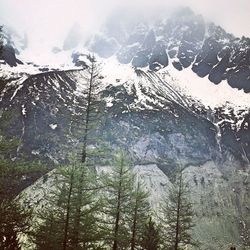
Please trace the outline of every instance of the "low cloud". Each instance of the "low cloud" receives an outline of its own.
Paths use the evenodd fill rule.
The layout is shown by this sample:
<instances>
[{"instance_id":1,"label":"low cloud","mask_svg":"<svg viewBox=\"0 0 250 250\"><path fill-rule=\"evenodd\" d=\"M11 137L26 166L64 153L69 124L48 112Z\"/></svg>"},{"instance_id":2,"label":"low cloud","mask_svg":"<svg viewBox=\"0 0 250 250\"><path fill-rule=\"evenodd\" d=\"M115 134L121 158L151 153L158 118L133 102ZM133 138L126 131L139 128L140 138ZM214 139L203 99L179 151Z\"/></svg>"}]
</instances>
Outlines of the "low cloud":
<instances>
[{"instance_id":1,"label":"low cloud","mask_svg":"<svg viewBox=\"0 0 250 250\"><path fill-rule=\"evenodd\" d=\"M74 23L79 23L84 31L86 37L93 31L97 30L111 13L118 8L125 8L128 10L138 9L143 14L149 14L164 7L166 10L175 8L179 6L188 6L197 13L201 14L208 20L213 21L217 24L221 25L227 31L241 37L243 35L250 37L249 21L250 5L250 0L244 0L231 1L225 0L212 0L208 1L194 0L157 0L153 1L141 0L90 0L45 0L41 1L27 0L17 1L19 0L0 0L0 23L11 26L20 32L27 32L31 46L39 46L42 44L50 46L52 44L61 46L66 35Z\"/></svg>"}]
</instances>

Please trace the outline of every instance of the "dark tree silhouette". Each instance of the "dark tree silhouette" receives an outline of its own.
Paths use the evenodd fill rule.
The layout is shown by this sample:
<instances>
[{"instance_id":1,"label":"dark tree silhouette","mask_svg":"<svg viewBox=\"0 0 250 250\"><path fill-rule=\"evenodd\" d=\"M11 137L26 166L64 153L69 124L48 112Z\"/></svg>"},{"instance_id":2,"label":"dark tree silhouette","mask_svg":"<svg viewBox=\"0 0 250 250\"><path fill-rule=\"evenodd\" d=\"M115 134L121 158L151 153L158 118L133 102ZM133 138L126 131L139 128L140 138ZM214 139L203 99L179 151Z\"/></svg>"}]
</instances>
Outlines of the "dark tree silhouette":
<instances>
[{"instance_id":1,"label":"dark tree silhouette","mask_svg":"<svg viewBox=\"0 0 250 250\"><path fill-rule=\"evenodd\" d=\"M87 148L89 141L91 141L90 134L97 126L97 123L99 119L100 109L101 109L99 103L100 102L99 98L98 89L100 85L101 81L100 80L100 66L97 62L94 56L89 55L88 58L87 56L89 62L86 67L84 71L84 77L86 81L86 85L87 85L84 93L86 97L83 107L84 112L83 125L84 125L82 141L83 145L82 147L81 160L82 163L85 163L88 155Z\"/></svg>"},{"instance_id":2,"label":"dark tree silhouette","mask_svg":"<svg viewBox=\"0 0 250 250\"><path fill-rule=\"evenodd\" d=\"M149 216L151 209L148 201L149 195L148 193L144 191L143 187L139 180L137 180L137 182L132 193L131 202L131 206L130 204L131 210L131 250L133 250L137 249L141 242L146 221Z\"/></svg>"},{"instance_id":3,"label":"dark tree silhouette","mask_svg":"<svg viewBox=\"0 0 250 250\"><path fill-rule=\"evenodd\" d=\"M176 250L183 249L187 245L196 245L196 242L192 238L192 234L191 236L193 225L194 227L193 220L193 215L192 204L189 198L189 191L187 185L183 179L182 172L177 174L176 183L170 191L169 198L165 199L162 205L162 212L164 217L163 220L164 234L164 238L166 245L167 249L171 249Z\"/></svg>"},{"instance_id":4,"label":"dark tree silhouette","mask_svg":"<svg viewBox=\"0 0 250 250\"><path fill-rule=\"evenodd\" d=\"M96 191L93 191L95 184L91 171L87 168L83 168L80 163L75 163L68 166L64 166L57 169L55 176L56 176L54 186L52 193L45 196L43 203L47 205L38 210L36 217L38 218L33 226L33 231L30 235L33 242L34 242L38 249L56 249L60 250L73 249L91 249L91 247L96 246L101 237L100 237L97 224L97 213L99 210L99 206L98 199L96 199ZM79 199L79 191L81 195L81 199Z\"/></svg>"},{"instance_id":5,"label":"dark tree silhouette","mask_svg":"<svg viewBox=\"0 0 250 250\"><path fill-rule=\"evenodd\" d=\"M159 249L160 245L160 231L159 229L154 222L153 223L151 216L149 220L146 224L144 230L142 239L141 244L142 249L147 250L154 250Z\"/></svg>"}]
</instances>

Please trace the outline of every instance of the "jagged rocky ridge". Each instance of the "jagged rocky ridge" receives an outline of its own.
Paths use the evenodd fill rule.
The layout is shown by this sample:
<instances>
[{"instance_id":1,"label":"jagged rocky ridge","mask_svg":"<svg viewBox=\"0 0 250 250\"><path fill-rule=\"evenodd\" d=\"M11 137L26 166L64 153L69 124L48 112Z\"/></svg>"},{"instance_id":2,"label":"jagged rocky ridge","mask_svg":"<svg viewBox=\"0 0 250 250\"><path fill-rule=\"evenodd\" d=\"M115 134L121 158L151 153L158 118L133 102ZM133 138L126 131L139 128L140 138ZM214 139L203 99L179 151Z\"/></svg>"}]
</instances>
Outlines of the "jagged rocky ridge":
<instances>
[{"instance_id":1,"label":"jagged rocky ridge","mask_svg":"<svg viewBox=\"0 0 250 250\"><path fill-rule=\"evenodd\" d=\"M235 88L242 89L246 92L250 92L250 39L245 37L238 38L228 33L220 27L212 23L205 22L202 16L194 14L190 9L186 8L179 11L169 17L161 18L153 23L146 20L139 21L140 17L131 18L131 20L124 15L124 11L118 12L110 18L104 26L102 32L95 36L88 44L89 48L102 57L106 58L115 55L120 62L125 64L130 63L135 67L143 68L148 67L152 70L156 71L171 64L179 71L189 67L200 77L204 77L208 76L209 80L215 84L219 84L222 80L226 80L231 87Z\"/></svg>"}]
</instances>

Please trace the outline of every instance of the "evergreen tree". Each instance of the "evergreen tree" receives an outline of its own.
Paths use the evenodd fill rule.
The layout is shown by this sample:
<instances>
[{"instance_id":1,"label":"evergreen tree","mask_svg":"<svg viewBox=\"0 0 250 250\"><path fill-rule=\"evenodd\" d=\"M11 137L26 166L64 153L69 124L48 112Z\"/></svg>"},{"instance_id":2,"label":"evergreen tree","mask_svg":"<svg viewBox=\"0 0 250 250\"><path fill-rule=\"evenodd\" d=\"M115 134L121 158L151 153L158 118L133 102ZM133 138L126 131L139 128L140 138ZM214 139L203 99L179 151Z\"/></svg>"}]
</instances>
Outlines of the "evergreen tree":
<instances>
[{"instance_id":1,"label":"evergreen tree","mask_svg":"<svg viewBox=\"0 0 250 250\"><path fill-rule=\"evenodd\" d=\"M18 235L20 233L24 233L28 230L29 226L29 222L32 214L30 209L22 204L20 198L16 197L18 193L18 189L16 188L19 183L20 176L22 176L26 173L20 162L20 167L17 162L12 162L8 160L2 159L0 162L0 249L20 249Z\"/></svg>"},{"instance_id":2,"label":"evergreen tree","mask_svg":"<svg viewBox=\"0 0 250 250\"><path fill-rule=\"evenodd\" d=\"M97 63L96 58L92 55L87 56L88 61L83 71L83 75L86 85L83 91L84 100L82 100L81 106L78 106L77 109L82 115L81 123L80 130L82 146L81 157L81 162L85 164L87 160L93 160L96 156L96 151L93 156L91 150L88 150L88 146L92 143L92 144L97 142L99 138L94 137L93 133L97 130L100 120L101 122L100 115L102 112L102 108L101 102L99 96L99 89L101 82L101 77L100 73L101 69L100 64ZM78 112L75 113L78 115Z\"/></svg>"},{"instance_id":3,"label":"evergreen tree","mask_svg":"<svg viewBox=\"0 0 250 250\"><path fill-rule=\"evenodd\" d=\"M128 222L130 218L131 212L130 203L131 205L131 195L133 190L134 176L131 171L128 159L124 152L120 152L115 155L111 173L107 174L102 177L103 186L105 186L104 193L104 202L103 211L105 220L103 228L105 232L106 236L106 243L111 246L113 250L121 249L125 249L129 247L131 234L129 233L130 226Z\"/></svg>"},{"instance_id":4,"label":"evergreen tree","mask_svg":"<svg viewBox=\"0 0 250 250\"><path fill-rule=\"evenodd\" d=\"M24 233L28 230L32 212L28 207L21 203L21 199L18 195L20 191L20 187L22 182L21 178L38 171L41 165L32 164L28 164L19 160L20 161L13 161L9 158L14 155L19 144L19 140L12 137L8 137L4 135L4 129L9 123L11 119L11 114L3 113L1 118L0 129L0 249L20 249L18 235L20 233Z\"/></svg>"},{"instance_id":5,"label":"evergreen tree","mask_svg":"<svg viewBox=\"0 0 250 250\"><path fill-rule=\"evenodd\" d=\"M151 210L150 205L148 201L149 195L147 192L145 192L139 180L138 179L136 184L135 182L135 187L132 193L131 198L131 205L130 203L131 211L131 250L137 249L137 248L141 243L143 235L144 227Z\"/></svg>"},{"instance_id":6,"label":"evergreen tree","mask_svg":"<svg viewBox=\"0 0 250 250\"><path fill-rule=\"evenodd\" d=\"M83 93L85 97L83 104L81 108L81 113L83 113L83 130L80 131L82 139L81 163L90 168L92 165L96 164L96 158L100 162L102 158L103 154L101 146L100 138L97 138L95 134L101 121L102 105L99 96L99 88L101 83L100 78L101 78L100 73L101 68L96 59L92 54L87 56L88 61L83 72L86 83L86 87ZM80 207L76 210L75 225L75 229L73 241L77 244L80 226ZM78 200L82 199L81 191L83 187L79 187ZM90 149L89 145L93 145L92 149ZM83 179L83 176L79 177ZM94 170L92 167L92 171Z\"/></svg>"},{"instance_id":7,"label":"evergreen tree","mask_svg":"<svg viewBox=\"0 0 250 250\"><path fill-rule=\"evenodd\" d=\"M0 249L13 250L20 249L20 246L18 238L18 234L21 233L25 233L29 228L30 224L29 224L31 216L31 210L28 209L22 205L18 199L14 200L15 199L5 199L0 202Z\"/></svg>"},{"instance_id":8,"label":"evergreen tree","mask_svg":"<svg viewBox=\"0 0 250 250\"><path fill-rule=\"evenodd\" d=\"M50 234L46 234L50 230L64 232L55 238L59 240L53 247L55 250L57 246L61 249L88 249L93 245L97 245L96 241L100 241L100 236L96 224L97 221L96 214L99 205L96 201L96 197L95 193L98 189L95 185L95 175L92 166L96 157L100 160L101 156L100 150L97 155L96 150L90 150L90 145L96 146L98 139L94 135L98 127L100 119L100 103L98 89L100 82L100 68L94 56L87 56L88 62L85 66L83 74L86 84L82 93L83 99L80 105L74 107L75 111L72 115L72 121L81 136L82 147L81 154L81 164L77 164L73 166L68 166L60 169L53 196L47 202L51 210L43 212L39 217L42 223L39 222L34 233L33 239L37 246L45 249L54 243L50 241ZM48 241L40 241L44 234L48 236ZM79 113L82 119L79 125ZM46 226L50 225L49 230ZM58 229L55 225L59 225ZM45 243L50 245L45 246Z\"/></svg>"},{"instance_id":9,"label":"evergreen tree","mask_svg":"<svg viewBox=\"0 0 250 250\"><path fill-rule=\"evenodd\" d=\"M165 199L162 205L163 221L162 219L164 230L164 239L166 244L166 248L170 250L175 250L184 249L188 245L196 245L192 238L191 231L194 225L193 222L193 215L192 204L189 199L189 191L186 184L183 179L182 172L177 174L176 183L170 191L169 198Z\"/></svg>"},{"instance_id":10,"label":"evergreen tree","mask_svg":"<svg viewBox=\"0 0 250 250\"><path fill-rule=\"evenodd\" d=\"M160 248L160 230L152 220L151 216L149 220L146 224L144 230L142 239L141 244L142 249L147 250L156 250Z\"/></svg>"},{"instance_id":11,"label":"evergreen tree","mask_svg":"<svg viewBox=\"0 0 250 250\"><path fill-rule=\"evenodd\" d=\"M59 211L54 210L51 208L49 209L45 209L36 217L40 220L34 225L33 226L33 231L29 232L29 236L32 236L33 238L32 240L35 245L35 249L40 250L48 249L61 250L62 248L62 241L63 237L62 222L59 218L61 218L59 214L56 213Z\"/></svg>"},{"instance_id":12,"label":"evergreen tree","mask_svg":"<svg viewBox=\"0 0 250 250\"><path fill-rule=\"evenodd\" d=\"M130 248L131 249L136 249L141 243L144 226L150 212L150 207L148 201L148 194L144 191L141 183L136 179L125 152L121 151L115 155L112 165L111 171L107 176L107 174L102 177L102 182L104 187L104 202L103 211L105 219L104 226L103 226L106 236L106 242L113 250Z\"/></svg>"},{"instance_id":13,"label":"evergreen tree","mask_svg":"<svg viewBox=\"0 0 250 250\"><path fill-rule=\"evenodd\" d=\"M99 208L99 204L94 189L95 182L93 180L90 170L80 164L73 164L66 167L62 167L57 170L57 176L54 189L45 203L47 208L43 207L37 214L37 223L35 226L31 235L33 241L38 249L70 249L74 250L81 249L92 249L93 246L98 244L100 237L97 227L97 212ZM81 195L79 200L79 191ZM54 234L54 238L50 236ZM76 230L77 232L77 240L76 237Z\"/></svg>"}]
</instances>

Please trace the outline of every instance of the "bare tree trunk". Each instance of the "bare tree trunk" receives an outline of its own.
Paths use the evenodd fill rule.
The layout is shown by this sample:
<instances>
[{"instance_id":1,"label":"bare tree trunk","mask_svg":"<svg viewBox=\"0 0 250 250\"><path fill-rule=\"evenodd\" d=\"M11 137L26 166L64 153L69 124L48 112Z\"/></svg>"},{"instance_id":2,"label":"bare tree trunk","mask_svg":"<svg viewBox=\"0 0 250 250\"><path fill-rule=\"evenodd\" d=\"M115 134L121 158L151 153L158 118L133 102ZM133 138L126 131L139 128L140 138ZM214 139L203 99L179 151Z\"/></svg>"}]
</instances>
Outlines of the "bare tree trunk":
<instances>
[{"instance_id":1,"label":"bare tree trunk","mask_svg":"<svg viewBox=\"0 0 250 250\"><path fill-rule=\"evenodd\" d=\"M117 240L119 231L120 216L121 200L121 192L122 182L121 178L123 173L123 167L121 167L120 174L119 188L118 193L117 201L116 216L115 224L114 235L114 239L113 246L112 250L117 250L118 248L118 238ZM123 164L123 162L120 163Z\"/></svg>"},{"instance_id":2,"label":"bare tree trunk","mask_svg":"<svg viewBox=\"0 0 250 250\"><path fill-rule=\"evenodd\" d=\"M92 62L91 65L91 70L89 82L89 87L88 91L87 104L86 114L85 123L84 135L83 142L82 157L81 162L84 163L85 163L87 155L86 150L87 146L87 142L89 129L89 125L90 109L92 93L93 78L94 68L94 62Z\"/></svg>"},{"instance_id":3,"label":"bare tree trunk","mask_svg":"<svg viewBox=\"0 0 250 250\"><path fill-rule=\"evenodd\" d=\"M88 92L87 103L86 111L85 124L84 132L83 145L81 158L81 162L84 163L86 162L87 154L87 145L89 129L90 111L90 110L92 95L93 76L94 72L94 62L91 62L91 68L90 75ZM81 203L81 199L82 193L81 186L80 184L79 193L79 205L76 212L75 230L74 237L74 241L73 243L75 247L76 247L78 243L79 233L80 217ZM80 182L81 184L81 179L82 181L84 177L82 173L80 178L81 178Z\"/></svg>"},{"instance_id":4,"label":"bare tree trunk","mask_svg":"<svg viewBox=\"0 0 250 250\"><path fill-rule=\"evenodd\" d=\"M114 237L113 248L111 249L116 250L118 249L118 240L117 240L119 229L120 213L120 193L119 191L118 198L117 210L116 217L115 226L114 233Z\"/></svg>"},{"instance_id":5,"label":"bare tree trunk","mask_svg":"<svg viewBox=\"0 0 250 250\"><path fill-rule=\"evenodd\" d=\"M67 202L66 219L65 223L64 232L63 249L64 250L66 250L68 237L69 222L70 206L72 192L73 184L73 173L71 173L70 185L69 190Z\"/></svg>"},{"instance_id":6,"label":"bare tree trunk","mask_svg":"<svg viewBox=\"0 0 250 250\"><path fill-rule=\"evenodd\" d=\"M178 250L179 239L180 227L180 214L181 198L182 181L182 172L180 178L179 182L178 191L177 208L176 226L175 231L175 244L174 249L177 250Z\"/></svg>"},{"instance_id":7,"label":"bare tree trunk","mask_svg":"<svg viewBox=\"0 0 250 250\"><path fill-rule=\"evenodd\" d=\"M131 250L134 250L135 249L135 245L136 241L135 243L136 231L137 216L137 207L134 215L132 230L131 246Z\"/></svg>"},{"instance_id":8,"label":"bare tree trunk","mask_svg":"<svg viewBox=\"0 0 250 250\"><path fill-rule=\"evenodd\" d=\"M134 211L133 221L132 230L131 245L131 250L134 250L135 249L136 237L136 229L137 221L138 205L138 199L136 194L136 201ZM139 182L138 183L137 189L137 193L138 195Z\"/></svg>"}]
</instances>

